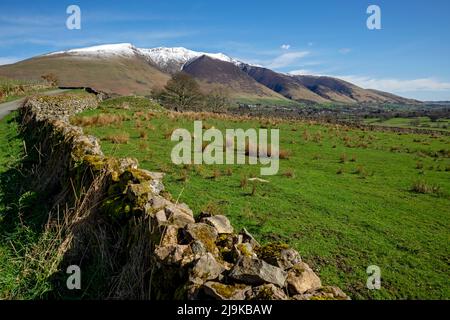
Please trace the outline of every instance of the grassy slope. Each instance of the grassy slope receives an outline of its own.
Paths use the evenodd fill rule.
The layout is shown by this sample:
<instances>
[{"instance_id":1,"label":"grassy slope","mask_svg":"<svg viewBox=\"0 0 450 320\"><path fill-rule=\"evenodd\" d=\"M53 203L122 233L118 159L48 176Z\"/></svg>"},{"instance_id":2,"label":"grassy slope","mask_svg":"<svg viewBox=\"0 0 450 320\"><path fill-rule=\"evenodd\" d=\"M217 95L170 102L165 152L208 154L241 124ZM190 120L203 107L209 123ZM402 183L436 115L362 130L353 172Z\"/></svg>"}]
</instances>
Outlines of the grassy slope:
<instances>
[{"instance_id":1,"label":"grassy slope","mask_svg":"<svg viewBox=\"0 0 450 320\"><path fill-rule=\"evenodd\" d=\"M166 188L176 197L190 205L197 213L206 207L215 207L215 211L224 211L238 228L245 226L262 241L286 241L300 251L304 259L319 272L325 284L340 286L355 298L450 298L448 282L450 184L449 159L436 152L449 149L449 138L421 135L368 132L341 128L336 130L324 126L299 122L279 124L281 148L293 151L290 159L281 161L280 175L268 177L271 183L259 186L255 195L251 197L251 186L239 187L242 176L259 175L258 166L232 166L232 176L225 176L227 166L178 167L171 164L170 154L173 144L167 137L173 128L192 128L192 120L184 116L178 119L160 115L148 120L140 119L141 127L137 128L133 114L147 104L139 99L140 107L133 110L114 109L111 102L103 109L85 112L87 116L103 113L126 113L131 119L116 125L100 127L86 127L85 131L101 138L126 132L131 135L128 144L113 144L107 141L101 142L105 154L123 157L132 156L138 158L143 168L168 172L165 181ZM366 267L374 264L380 266L382 271L382 288L379 292L366 290ZM260 127L259 121L237 121L208 119L206 123L220 129ZM419 179L441 187L443 195L419 194L410 191L413 183ZM212 180L213 170L220 170L223 176ZM293 170L296 177L290 178L281 174ZM362 165L367 175L354 173ZM346 154L349 160L342 164L340 160L342 154ZM302 137L305 130L312 138L307 141ZM148 132L148 137L140 138L140 131ZM417 163L423 164L423 169L417 169ZM314 141L319 132L322 138ZM349 161L354 154L356 162ZM183 176L188 176L188 180L183 182ZM336 174L342 168L343 174Z\"/></svg>"},{"instance_id":2,"label":"grassy slope","mask_svg":"<svg viewBox=\"0 0 450 320\"><path fill-rule=\"evenodd\" d=\"M116 58L107 60L98 58L90 58L75 56L62 55L42 56L26 60L10 65L0 66L0 76L17 79L28 79L39 80L42 75L52 73L57 77L59 86L78 87L90 87L107 92L112 92L120 94L132 94L136 93L145 94L149 94L154 90L161 90L170 77L150 65L143 59L135 57L129 59L123 58Z\"/></svg>"}]
</instances>

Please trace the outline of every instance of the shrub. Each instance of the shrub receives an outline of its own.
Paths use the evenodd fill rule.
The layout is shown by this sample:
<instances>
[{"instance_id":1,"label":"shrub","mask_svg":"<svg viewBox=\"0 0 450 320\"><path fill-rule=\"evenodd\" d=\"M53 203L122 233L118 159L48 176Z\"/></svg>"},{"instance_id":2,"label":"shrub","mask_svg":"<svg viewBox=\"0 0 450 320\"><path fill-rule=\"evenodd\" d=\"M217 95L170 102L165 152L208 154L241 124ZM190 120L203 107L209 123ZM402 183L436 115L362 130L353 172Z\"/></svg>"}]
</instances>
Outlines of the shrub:
<instances>
[{"instance_id":1,"label":"shrub","mask_svg":"<svg viewBox=\"0 0 450 320\"><path fill-rule=\"evenodd\" d=\"M289 169L287 170L283 173L283 177L284 176L288 178L293 178L295 177L295 173L293 169Z\"/></svg>"},{"instance_id":2,"label":"shrub","mask_svg":"<svg viewBox=\"0 0 450 320\"><path fill-rule=\"evenodd\" d=\"M147 139L148 135L146 131L144 130L140 130L139 133L140 138L143 139Z\"/></svg>"},{"instance_id":3,"label":"shrub","mask_svg":"<svg viewBox=\"0 0 450 320\"><path fill-rule=\"evenodd\" d=\"M346 163L348 159L347 160L347 155L345 154L341 154L340 158L340 162L342 163Z\"/></svg>"},{"instance_id":4,"label":"shrub","mask_svg":"<svg viewBox=\"0 0 450 320\"><path fill-rule=\"evenodd\" d=\"M414 192L424 194L440 194L441 192L441 190L439 186L430 184L422 180L420 180L414 182L411 190Z\"/></svg>"},{"instance_id":5,"label":"shrub","mask_svg":"<svg viewBox=\"0 0 450 320\"><path fill-rule=\"evenodd\" d=\"M342 167L338 169L336 173L337 174L339 175L344 173L344 168Z\"/></svg>"},{"instance_id":6,"label":"shrub","mask_svg":"<svg viewBox=\"0 0 450 320\"><path fill-rule=\"evenodd\" d=\"M106 136L103 140L109 141L114 144L127 144L129 141L129 137L128 133L122 133L124 134L119 134Z\"/></svg>"},{"instance_id":7,"label":"shrub","mask_svg":"<svg viewBox=\"0 0 450 320\"><path fill-rule=\"evenodd\" d=\"M289 150L281 149L279 151L279 159L284 159L288 160L292 154L293 153Z\"/></svg>"},{"instance_id":8,"label":"shrub","mask_svg":"<svg viewBox=\"0 0 450 320\"><path fill-rule=\"evenodd\" d=\"M368 175L368 173L366 169L362 166L358 166L355 171L355 173L359 175L362 178L366 178Z\"/></svg>"}]
</instances>

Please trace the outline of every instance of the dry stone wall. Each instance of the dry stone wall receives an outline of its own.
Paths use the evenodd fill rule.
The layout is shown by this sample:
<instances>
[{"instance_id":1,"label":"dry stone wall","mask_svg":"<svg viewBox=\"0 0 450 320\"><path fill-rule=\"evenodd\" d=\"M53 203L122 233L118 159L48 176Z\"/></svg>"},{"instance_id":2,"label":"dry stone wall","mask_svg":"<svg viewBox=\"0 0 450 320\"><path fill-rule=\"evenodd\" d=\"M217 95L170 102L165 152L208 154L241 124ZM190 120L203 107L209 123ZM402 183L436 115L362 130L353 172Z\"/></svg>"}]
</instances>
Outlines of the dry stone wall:
<instances>
[{"instance_id":1,"label":"dry stone wall","mask_svg":"<svg viewBox=\"0 0 450 320\"><path fill-rule=\"evenodd\" d=\"M96 108L97 102L94 96L76 97L69 95L51 97L43 96L31 98L24 103L21 113L23 132L33 137L41 158L35 170L37 185L51 194L58 213L63 209L65 215L73 222L66 232L63 249L64 257L61 268L66 264L80 264L82 270L104 265L109 275L102 280L103 290L100 298L141 299L251 299L274 300L295 299L299 300L320 299L349 299L339 288L323 286L320 279L302 259L299 253L285 244L272 244L262 245L246 230L236 231L225 216L202 213L197 217L187 205L173 201L165 191L162 182L163 174L139 169L137 160L131 158L119 159L103 156L98 139L84 134L81 128L69 124L69 117L87 108Z\"/></svg>"}]
</instances>

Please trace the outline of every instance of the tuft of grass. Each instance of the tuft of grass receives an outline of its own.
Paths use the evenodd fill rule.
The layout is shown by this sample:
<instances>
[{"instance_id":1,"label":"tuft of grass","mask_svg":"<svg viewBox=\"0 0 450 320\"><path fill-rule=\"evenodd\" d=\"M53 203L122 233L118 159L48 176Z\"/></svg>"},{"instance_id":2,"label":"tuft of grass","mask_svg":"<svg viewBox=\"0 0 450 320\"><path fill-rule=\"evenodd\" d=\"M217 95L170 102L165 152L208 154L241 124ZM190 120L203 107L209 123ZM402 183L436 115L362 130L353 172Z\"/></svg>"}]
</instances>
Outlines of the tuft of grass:
<instances>
[{"instance_id":1,"label":"tuft of grass","mask_svg":"<svg viewBox=\"0 0 450 320\"><path fill-rule=\"evenodd\" d=\"M139 133L139 137L142 139L146 139L148 138L148 134L147 131L143 130L140 130Z\"/></svg>"},{"instance_id":2,"label":"tuft of grass","mask_svg":"<svg viewBox=\"0 0 450 320\"><path fill-rule=\"evenodd\" d=\"M103 138L102 140L112 142L110 143L117 144L126 144L129 142L130 138L128 133L123 133L119 134L109 135Z\"/></svg>"},{"instance_id":3,"label":"tuft of grass","mask_svg":"<svg viewBox=\"0 0 450 320\"><path fill-rule=\"evenodd\" d=\"M242 178L241 176L240 183L240 188L244 189L247 186L248 182L248 178L247 176L243 176Z\"/></svg>"},{"instance_id":4,"label":"tuft of grass","mask_svg":"<svg viewBox=\"0 0 450 320\"><path fill-rule=\"evenodd\" d=\"M427 194L433 194L440 195L441 193L441 189L439 186L428 183L426 181L422 180L418 180L413 183L411 190L412 191L416 193Z\"/></svg>"},{"instance_id":5,"label":"tuft of grass","mask_svg":"<svg viewBox=\"0 0 450 320\"><path fill-rule=\"evenodd\" d=\"M279 159L282 159L289 160L292 155L292 151L291 150L281 149L280 147L279 154Z\"/></svg>"},{"instance_id":6,"label":"tuft of grass","mask_svg":"<svg viewBox=\"0 0 450 320\"><path fill-rule=\"evenodd\" d=\"M285 177L289 178L293 178L295 177L295 173L293 169L289 169L285 171L282 175Z\"/></svg>"}]
</instances>

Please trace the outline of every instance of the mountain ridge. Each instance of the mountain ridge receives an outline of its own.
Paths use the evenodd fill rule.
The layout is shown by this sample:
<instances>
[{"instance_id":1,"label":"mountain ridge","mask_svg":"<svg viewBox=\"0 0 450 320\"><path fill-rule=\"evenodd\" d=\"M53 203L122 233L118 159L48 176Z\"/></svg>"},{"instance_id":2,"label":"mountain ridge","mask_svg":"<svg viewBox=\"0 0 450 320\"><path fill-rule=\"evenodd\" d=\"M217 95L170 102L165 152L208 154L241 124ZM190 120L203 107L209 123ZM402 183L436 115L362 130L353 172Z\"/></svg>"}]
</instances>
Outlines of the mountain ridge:
<instances>
[{"instance_id":1,"label":"mountain ridge","mask_svg":"<svg viewBox=\"0 0 450 320\"><path fill-rule=\"evenodd\" d=\"M256 98L273 98L282 101L319 104L328 103L350 104L375 103L419 104L419 101L372 89L364 89L341 79L327 76L291 75L243 62L222 53L210 53L192 50L181 47L138 48L130 43L116 43L54 52L38 56L9 65L0 66L0 76L23 79L39 79L44 73L54 73L62 86L89 86L107 92L122 94L148 94L162 89L173 74L182 71L188 73L201 83L205 91L218 87L226 89L233 98L251 97Z\"/></svg>"}]
</instances>

